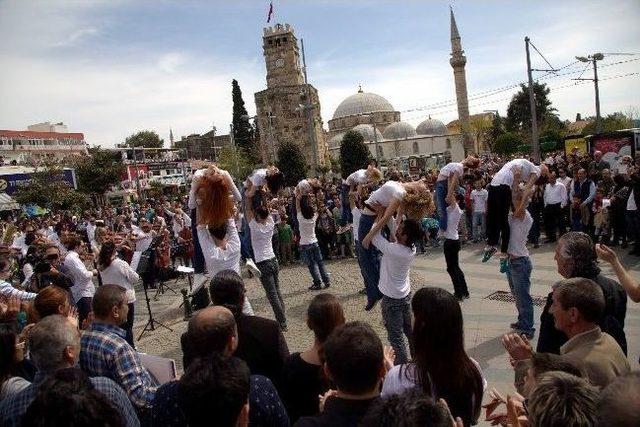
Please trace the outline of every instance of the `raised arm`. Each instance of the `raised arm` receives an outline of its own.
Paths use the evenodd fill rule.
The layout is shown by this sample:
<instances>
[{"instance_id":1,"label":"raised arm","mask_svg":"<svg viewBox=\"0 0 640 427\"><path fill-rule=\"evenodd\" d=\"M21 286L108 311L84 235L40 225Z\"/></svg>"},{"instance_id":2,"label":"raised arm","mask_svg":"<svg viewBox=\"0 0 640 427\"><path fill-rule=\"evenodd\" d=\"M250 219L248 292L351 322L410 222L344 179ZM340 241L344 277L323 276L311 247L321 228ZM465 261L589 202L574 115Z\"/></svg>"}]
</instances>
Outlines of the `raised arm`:
<instances>
[{"instance_id":1,"label":"raised arm","mask_svg":"<svg viewBox=\"0 0 640 427\"><path fill-rule=\"evenodd\" d=\"M616 275L619 281L631 299L635 302L640 302L640 282L633 278L629 272L624 267L621 263L615 252L605 245L601 244L596 244L596 251L599 258L609 263Z\"/></svg>"},{"instance_id":2,"label":"raised arm","mask_svg":"<svg viewBox=\"0 0 640 427\"><path fill-rule=\"evenodd\" d=\"M525 213L529 198L533 192L533 188L525 188L520 203L515 207L514 216L514 217L519 218L523 218Z\"/></svg>"},{"instance_id":3,"label":"raised arm","mask_svg":"<svg viewBox=\"0 0 640 427\"><path fill-rule=\"evenodd\" d=\"M383 215L375 222L372 228L364 239L363 238L362 244L365 249L368 249L371 242L373 238L382 228L399 208L402 202L398 199L394 199L385 210Z\"/></svg>"}]
</instances>

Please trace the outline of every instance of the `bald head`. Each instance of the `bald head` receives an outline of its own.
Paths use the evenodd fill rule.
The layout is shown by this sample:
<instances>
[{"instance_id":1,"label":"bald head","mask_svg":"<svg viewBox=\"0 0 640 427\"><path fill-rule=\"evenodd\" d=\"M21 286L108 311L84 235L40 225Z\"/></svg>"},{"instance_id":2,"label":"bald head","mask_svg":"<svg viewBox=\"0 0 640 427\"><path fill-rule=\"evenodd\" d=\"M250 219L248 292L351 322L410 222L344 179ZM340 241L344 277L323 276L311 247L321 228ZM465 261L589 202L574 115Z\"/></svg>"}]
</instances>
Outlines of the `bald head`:
<instances>
[{"instance_id":1,"label":"bald head","mask_svg":"<svg viewBox=\"0 0 640 427\"><path fill-rule=\"evenodd\" d=\"M227 355L231 355L237 347L237 333L235 320L233 315L229 309L221 306L211 306L201 310L190 320L187 331L182 338L183 352L185 356L185 361L200 357L205 357L215 353Z\"/></svg>"}]
</instances>

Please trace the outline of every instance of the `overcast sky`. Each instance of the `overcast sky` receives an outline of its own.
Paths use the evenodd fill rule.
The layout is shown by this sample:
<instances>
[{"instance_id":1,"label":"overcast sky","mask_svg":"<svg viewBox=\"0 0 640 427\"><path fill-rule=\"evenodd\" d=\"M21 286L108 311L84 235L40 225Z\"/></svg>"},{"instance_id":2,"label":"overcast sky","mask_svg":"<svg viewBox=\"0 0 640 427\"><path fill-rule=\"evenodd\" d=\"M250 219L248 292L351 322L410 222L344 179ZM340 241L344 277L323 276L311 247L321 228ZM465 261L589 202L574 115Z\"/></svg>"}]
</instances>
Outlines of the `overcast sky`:
<instances>
[{"instance_id":1,"label":"overcast sky","mask_svg":"<svg viewBox=\"0 0 640 427\"><path fill-rule=\"evenodd\" d=\"M154 129L167 141L170 127L176 136L207 132L213 125L226 134L231 118L231 79L238 79L250 114L255 112L253 93L266 87L262 40L269 0L200 1L156 0L151 1L97 0L62 1L0 0L0 129L25 129L28 124L44 121L65 121L70 131L83 132L90 145L112 146L138 130ZM429 115L445 122L457 118L452 70L448 62L450 50L449 1L367 0L274 0L274 21L293 24L298 38L304 38L310 82L319 90L324 126L340 102L362 85L364 90L384 96L402 115L402 119L416 125ZM527 35L555 68L575 63L575 56L598 52L637 54L633 56L606 55L599 68L602 113L606 114L640 106L640 0L593 1L489 1L456 1L453 5L468 62L466 67L471 113L498 109L503 115L514 89L500 90L527 79L523 37ZM551 99L562 119L574 119L576 113L595 114L593 83L574 85L585 65L578 62L564 69L544 79L552 88ZM533 68L548 68L541 57L533 52ZM581 77L593 77L592 69L587 69Z\"/></svg>"}]
</instances>

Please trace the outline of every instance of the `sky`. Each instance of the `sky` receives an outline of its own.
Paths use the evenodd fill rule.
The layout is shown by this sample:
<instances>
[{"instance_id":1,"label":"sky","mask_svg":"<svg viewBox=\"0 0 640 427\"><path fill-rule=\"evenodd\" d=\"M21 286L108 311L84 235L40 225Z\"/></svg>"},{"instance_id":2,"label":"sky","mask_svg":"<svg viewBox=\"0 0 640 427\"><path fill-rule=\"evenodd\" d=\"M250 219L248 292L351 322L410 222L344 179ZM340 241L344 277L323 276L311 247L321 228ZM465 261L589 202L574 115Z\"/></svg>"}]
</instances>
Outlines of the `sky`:
<instances>
[{"instance_id":1,"label":"sky","mask_svg":"<svg viewBox=\"0 0 640 427\"><path fill-rule=\"evenodd\" d=\"M66 123L70 132L83 132L89 145L113 146L138 130L153 129L168 143L171 128L175 138L194 133L203 133L215 126L218 133L228 133L232 110L231 79L239 82L249 114L255 114L254 93L267 88L261 38L269 5L269 0L149 0L145 1L109 0L0 0L0 129L25 129L30 124L46 121ZM309 82L319 90L324 127L341 101L359 88L383 96L414 126L429 116L446 122L457 118L453 74L449 64L450 44L449 6L453 6L467 60L466 72L471 114L495 109L504 115L515 84L527 80L524 39L526 35L554 68L566 67L554 74L533 73L551 87L550 98L562 119L575 119L576 114L595 115L593 82L570 79L593 77L593 70L573 58L603 51L605 58L598 63L602 114L640 110L640 2L636 0L596 1L559 1L473 0L452 2L436 0L275 0L272 23L290 23L298 38L304 38ZM548 70L549 66L534 50L531 67Z\"/></svg>"}]
</instances>

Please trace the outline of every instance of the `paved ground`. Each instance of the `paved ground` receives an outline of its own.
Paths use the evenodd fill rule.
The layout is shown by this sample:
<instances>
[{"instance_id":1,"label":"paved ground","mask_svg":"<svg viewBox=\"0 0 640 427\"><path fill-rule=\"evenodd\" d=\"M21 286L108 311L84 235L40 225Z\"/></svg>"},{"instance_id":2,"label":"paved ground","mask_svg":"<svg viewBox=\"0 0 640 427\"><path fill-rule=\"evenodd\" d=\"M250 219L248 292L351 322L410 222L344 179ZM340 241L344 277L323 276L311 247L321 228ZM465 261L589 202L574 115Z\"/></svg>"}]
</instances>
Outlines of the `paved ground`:
<instances>
[{"instance_id":1,"label":"paved ground","mask_svg":"<svg viewBox=\"0 0 640 427\"><path fill-rule=\"evenodd\" d=\"M512 390L513 373L500 340L501 336L510 330L508 325L517 318L514 304L484 299L497 290L508 291L506 277L499 273L496 259L484 264L480 262L482 247L478 245L464 246L459 257L472 296L462 304L465 326L465 343L469 355L478 361L489 384L502 392L507 393ZM306 289L309 284L309 273L304 266L283 267L280 274L281 286L286 306L289 328L285 335L291 352L303 350L312 340L312 336L306 327L305 318L307 306L314 293ZM369 322L386 344L386 333L383 326L379 307L368 313L363 311L365 296L357 294L363 283L355 259L328 262L333 285L330 289L342 302L348 320L361 320ZM181 300L169 292L153 303L153 310L174 332L161 329L147 333L138 344L139 350L172 358L181 366L179 343L179 335L186 330L186 323L182 319L182 311L177 307ZM450 279L445 269L445 262L441 249L433 249L428 254L416 256L412 274L412 287L414 291L423 286L438 286L453 291ZM559 279L554 258L554 246L544 245L537 249L532 249L533 268L531 292L533 296L546 297L552 284ZM629 300L625 327L629 348L629 357L632 368L638 369L638 356L640 352L640 306ZM257 279L246 279L248 294L256 314L273 319L273 314ZM146 320L146 310L143 297L139 292L136 310L136 329L140 330ZM623 264L637 275L640 271L640 258L623 256ZM535 317L537 324L542 307L535 307ZM608 268L603 269L608 276L614 277Z\"/></svg>"}]
</instances>

